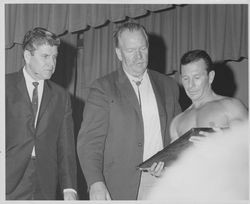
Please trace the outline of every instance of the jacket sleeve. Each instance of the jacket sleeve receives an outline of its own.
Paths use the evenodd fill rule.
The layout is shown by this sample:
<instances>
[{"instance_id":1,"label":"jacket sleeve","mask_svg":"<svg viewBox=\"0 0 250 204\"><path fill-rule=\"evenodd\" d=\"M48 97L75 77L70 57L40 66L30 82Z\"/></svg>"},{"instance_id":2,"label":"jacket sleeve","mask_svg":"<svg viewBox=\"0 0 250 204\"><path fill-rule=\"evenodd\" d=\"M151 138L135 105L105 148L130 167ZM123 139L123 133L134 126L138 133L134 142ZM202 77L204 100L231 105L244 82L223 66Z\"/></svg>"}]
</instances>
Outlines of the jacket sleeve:
<instances>
[{"instance_id":1,"label":"jacket sleeve","mask_svg":"<svg viewBox=\"0 0 250 204\"><path fill-rule=\"evenodd\" d=\"M73 126L72 111L70 98L69 94L66 94L66 99L64 115L62 121L60 128L60 131L57 146L58 164L59 180L62 190L67 188L71 188L76 190L77 185L76 178L76 153L75 148L74 131Z\"/></svg>"},{"instance_id":2,"label":"jacket sleeve","mask_svg":"<svg viewBox=\"0 0 250 204\"><path fill-rule=\"evenodd\" d=\"M77 150L78 156L88 187L92 184L98 181L104 181L103 170L103 155L105 142L108 132L107 134L109 123L109 105L108 98L105 93L102 86L96 81L90 89L88 97L85 106L83 114L83 121L79 132L77 144Z\"/></svg>"}]
</instances>

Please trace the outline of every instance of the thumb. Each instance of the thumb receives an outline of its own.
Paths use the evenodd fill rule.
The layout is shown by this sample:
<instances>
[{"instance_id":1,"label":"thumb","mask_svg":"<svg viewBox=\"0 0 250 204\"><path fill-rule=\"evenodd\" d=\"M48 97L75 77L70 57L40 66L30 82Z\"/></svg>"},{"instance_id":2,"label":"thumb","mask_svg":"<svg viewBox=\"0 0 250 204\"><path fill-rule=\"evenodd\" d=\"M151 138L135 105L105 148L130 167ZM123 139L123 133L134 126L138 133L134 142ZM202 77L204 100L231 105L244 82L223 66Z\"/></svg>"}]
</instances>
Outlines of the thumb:
<instances>
[{"instance_id":1,"label":"thumb","mask_svg":"<svg viewBox=\"0 0 250 204\"><path fill-rule=\"evenodd\" d=\"M111 198L109 192L106 193L106 198L107 200L111 200Z\"/></svg>"}]
</instances>

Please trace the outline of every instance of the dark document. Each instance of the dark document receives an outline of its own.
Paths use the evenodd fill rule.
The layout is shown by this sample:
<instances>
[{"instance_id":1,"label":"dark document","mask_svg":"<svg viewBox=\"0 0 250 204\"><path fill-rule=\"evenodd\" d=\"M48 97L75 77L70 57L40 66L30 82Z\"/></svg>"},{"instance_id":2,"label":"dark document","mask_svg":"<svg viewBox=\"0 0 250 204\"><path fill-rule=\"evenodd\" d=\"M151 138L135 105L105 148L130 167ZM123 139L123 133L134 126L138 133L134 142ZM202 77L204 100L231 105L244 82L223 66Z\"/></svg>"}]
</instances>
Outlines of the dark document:
<instances>
[{"instance_id":1,"label":"dark document","mask_svg":"<svg viewBox=\"0 0 250 204\"><path fill-rule=\"evenodd\" d=\"M199 128L193 128L191 129L173 142L167 146L162 150L158 152L154 155L142 163L138 165L138 168L141 170L146 170L151 167L154 162L158 162L157 163L161 161L164 162L164 165L167 166L172 162L176 160L177 159L179 154L185 149L192 145L192 142L188 141L191 136L203 136L199 134L200 131L209 132L214 132L214 131L212 128L202 127Z\"/></svg>"}]
</instances>

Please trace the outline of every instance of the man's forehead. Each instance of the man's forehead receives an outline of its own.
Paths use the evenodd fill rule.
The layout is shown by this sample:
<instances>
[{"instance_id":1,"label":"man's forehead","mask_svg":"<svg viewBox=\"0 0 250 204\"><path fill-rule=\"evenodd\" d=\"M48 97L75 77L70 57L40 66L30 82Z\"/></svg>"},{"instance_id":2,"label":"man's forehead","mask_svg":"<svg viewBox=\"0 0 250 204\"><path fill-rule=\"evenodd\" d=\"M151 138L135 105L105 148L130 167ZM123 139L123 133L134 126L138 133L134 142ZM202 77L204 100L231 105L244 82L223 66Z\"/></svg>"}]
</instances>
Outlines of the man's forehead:
<instances>
[{"instance_id":1,"label":"man's forehead","mask_svg":"<svg viewBox=\"0 0 250 204\"><path fill-rule=\"evenodd\" d=\"M199 59L199 60L192 62L189 63L185 65L181 65L181 67L182 71L186 70L188 72L192 70L193 71L201 72L206 71L206 66L207 66L204 60L203 59Z\"/></svg>"},{"instance_id":2,"label":"man's forehead","mask_svg":"<svg viewBox=\"0 0 250 204\"><path fill-rule=\"evenodd\" d=\"M49 54L54 54L58 52L58 47L56 46L52 46L48 44L43 44L41 45L34 45L35 49L35 52Z\"/></svg>"}]
</instances>

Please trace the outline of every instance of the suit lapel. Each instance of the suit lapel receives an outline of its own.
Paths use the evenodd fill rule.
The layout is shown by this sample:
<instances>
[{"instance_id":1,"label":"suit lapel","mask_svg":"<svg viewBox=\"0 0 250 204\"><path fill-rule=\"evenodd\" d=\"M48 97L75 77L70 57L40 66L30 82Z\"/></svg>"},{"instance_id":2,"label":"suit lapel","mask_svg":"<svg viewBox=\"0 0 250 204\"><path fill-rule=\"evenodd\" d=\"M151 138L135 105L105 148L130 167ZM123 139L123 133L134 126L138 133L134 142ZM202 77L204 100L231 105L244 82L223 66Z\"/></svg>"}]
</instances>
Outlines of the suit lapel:
<instances>
[{"instance_id":1,"label":"suit lapel","mask_svg":"<svg viewBox=\"0 0 250 204\"><path fill-rule=\"evenodd\" d=\"M44 82L44 87L43 92L42 99L40 107L39 116L38 114L37 124L36 126L38 127L40 121L45 111L46 110L49 103L53 95L52 96L52 92L51 88L52 89L48 81L46 79Z\"/></svg>"},{"instance_id":2,"label":"suit lapel","mask_svg":"<svg viewBox=\"0 0 250 204\"><path fill-rule=\"evenodd\" d=\"M24 102L28 104L28 107L30 107L30 110L33 111L32 108L32 107L29 95L28 90L26 86L25 80L23 74L23 70L21 69L18 73L18 78L16 86L18 91L16 96L18 99L17 101L21 99L19 98L22 98Z\"/></svg>"},{"instance_id":3,"label":"suit lapel","mask_svg":"<svg viewBox=\"0 0 250 204\"><path fill-rule=\"evenodd\" d=\"M16 82L13 90L10 91L12 91L13 101L17 103L15 104L17 105L13 106L13 111L20 111L24 113L28 117L23 118L24 120L28 119L27 123L28 122L30 130L35 131L34 126L34 119L30 120L30 117L34 117L33 115L33 111L31 101L29 96L28 91L23 73L23 69L22 69L18 72L17 73L16 80L15 80ZM14 109L17 108L17 110Z\"/></svg>"},{"instance_id":4,"label":"suit lapel","mask_svg":"<svg viewBox=\"0 0 250 204\"><path fill-rule=\"evenodd\" d=\"M118 86L120 90L120 92L128 101L135 109L137 112L141 117L142 119L142 116L138 100L133 88L129 80L126 75L122 69L123 68L119 68L118 71Z\"/></svg>"},{"instance_id":5,"label":"suit lapel","mask_svg":"<svg viewBox=\"0 0 250 204\"><path fill-rule=\"evenodd\" d=\"M135 110L135 115L137 115L139 120L140 126L136 126L135 128L137 129L137 134L135 135L139 144L144 142L143 131L143 121L142 114L137 97L135 92L128 78L121 67L118 70L118 77L117 86L122 97L122 100L126 100L124 101L132 106L131 107ZM130 116L133 117L135 116Z\"/></svg>"},{"instance_id":6,"label":"suit lapel","mask_svg":"<svg viewBox=\"0 0 250 204\"><path fill-rule=\"evenodd\" d=\"M158 84L158 78L154 76L150 70L148 70L148 74L153 88L157 103L160 121L162 137L163 137L163 143L165 139L165 133L167 121L167 115L166 110L164 104L165 98L163 97L164 95L165 94L160 91L162 90L161 85L163 84ZM118 68L118 86L120 89L120 91L123 95L128 101L135 109L142 120L142 115L138 101L138 100L134 91L134 90L122 68Z\"/></svg>"},{"instance_id":7,"label":"suit lapel","mask_svg":"<svg viewBox=\"0 0 250 204\"><path fill-rule=\"evenodd\" d=\"M160 120L161 130L163 141L163 145L164 143L165 137L165 133L167 121L167 113L164 107L164 103L165 99L163 96L164 96L164 93L161 93L162 87L161 89L162 84L158 84L159 79L155 77L154 76L150 70L148 70L148 74L151 82L152 88L153 88L157 103L159 115Z\"/></svg>"}]
</instances>

